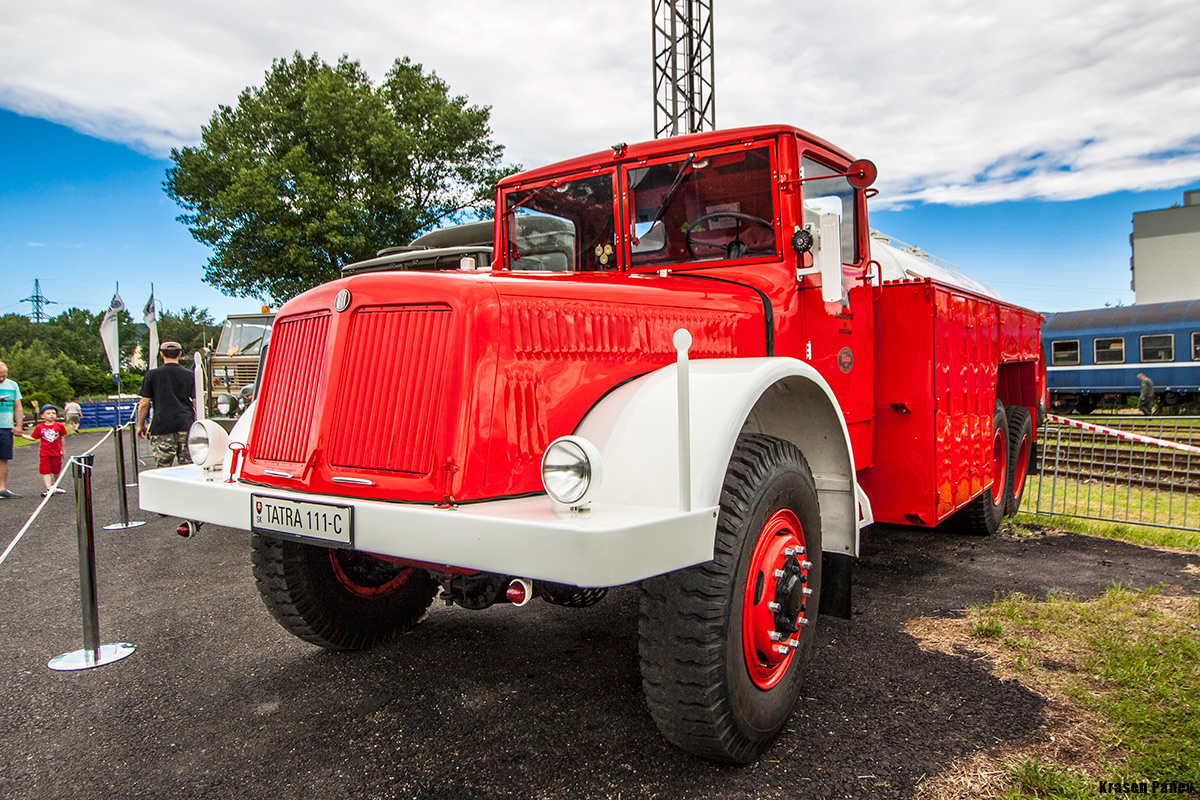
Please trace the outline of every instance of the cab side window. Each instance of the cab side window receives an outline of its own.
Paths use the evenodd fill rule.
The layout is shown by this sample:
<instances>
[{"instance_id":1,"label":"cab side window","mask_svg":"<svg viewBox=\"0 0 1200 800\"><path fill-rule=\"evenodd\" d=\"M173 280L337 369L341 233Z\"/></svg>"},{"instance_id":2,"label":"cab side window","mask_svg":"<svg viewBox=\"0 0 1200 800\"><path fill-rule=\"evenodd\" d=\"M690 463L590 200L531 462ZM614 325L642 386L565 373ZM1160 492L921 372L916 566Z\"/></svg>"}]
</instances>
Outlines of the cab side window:
<instances>
[{"instance_id":1,"label":"cab side window","mask_svg":"<svg viewBox=\"0 0 1200 800\"><path fill-rule=\"evenodd\" d=\"M805 224L818 224L820 215L827 213L835 213L841 218L841 249L845 263L856 263L859 259L857 205L854 189L844 177L824 177L838 174L841 170L834 169L808 157L802 157L801 162L805 183L801 184Z\"/></svg>"}]
</instances>

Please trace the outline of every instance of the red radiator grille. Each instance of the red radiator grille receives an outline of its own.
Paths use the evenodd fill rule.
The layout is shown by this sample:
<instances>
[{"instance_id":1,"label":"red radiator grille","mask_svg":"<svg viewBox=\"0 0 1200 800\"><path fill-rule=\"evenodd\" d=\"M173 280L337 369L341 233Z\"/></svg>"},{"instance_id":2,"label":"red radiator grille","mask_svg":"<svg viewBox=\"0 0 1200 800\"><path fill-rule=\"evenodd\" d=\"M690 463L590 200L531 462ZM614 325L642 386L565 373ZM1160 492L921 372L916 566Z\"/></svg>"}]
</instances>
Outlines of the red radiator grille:
<instances>
[{"instance_id":1,"label":"red radiator grille","mask_svg":"<svg viewBox=\"0 0 1200 800\"><path fill-rule=\"evenodd\" d=\"M443 305L380 306L358 309L351 324L342 374L346 378L338 388L338 431L346 431L351 427L370 427L371 435L338 435L332 446L331 462L334 466L427 475L433 468L433 438L445 399L443 395L451 310Z\"/></svg>"},{"instance_id":2,"label":"red radiator grille","mask_svg":"<svg viewBox=\"0 0 1200 800\"><path fill-rule=\"evenodd\" d=\"M325 312L276 322L269 349L267 373L263 380L265 391L261 393L261 403L254 421L252 452L255 459L299 463L307 458L307 444L312 427L315 401L325 377L325 372L313 370L325 364L327 337L330 315Z\"/></svg>"}]
</instances>

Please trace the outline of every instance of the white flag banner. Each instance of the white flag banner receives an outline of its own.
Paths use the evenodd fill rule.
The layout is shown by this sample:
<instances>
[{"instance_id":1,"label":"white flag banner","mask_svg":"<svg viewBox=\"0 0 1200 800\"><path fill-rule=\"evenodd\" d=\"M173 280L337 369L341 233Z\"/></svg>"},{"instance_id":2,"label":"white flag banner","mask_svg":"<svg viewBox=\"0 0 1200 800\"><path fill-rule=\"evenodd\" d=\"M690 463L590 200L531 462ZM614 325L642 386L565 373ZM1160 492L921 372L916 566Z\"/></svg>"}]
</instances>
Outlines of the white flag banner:
<instances>
[{"instance_id":1,"label":"white flag banner","mask_svg":"<svg viewBox=\"0 0 1200 800\"><path fill-rule=\"evenodd\" d=\"M114 293L112 300L99 326L99 332L114 376L119 374L118 314L125 306L118 293Z\"/></svg>"},{"instance_id":2,"label":"white flag banner","mask_svg":"<svg viewBox=\"0 0 1200 800\"><path fill-rule=\"evenodd\" d=\"M143 319L149 331L149 349L147 361L150 369L157 367L157 357L159 349L159 338L155 303L152 286L150 297L143 311Z\"/></svg>"}]
</instances>

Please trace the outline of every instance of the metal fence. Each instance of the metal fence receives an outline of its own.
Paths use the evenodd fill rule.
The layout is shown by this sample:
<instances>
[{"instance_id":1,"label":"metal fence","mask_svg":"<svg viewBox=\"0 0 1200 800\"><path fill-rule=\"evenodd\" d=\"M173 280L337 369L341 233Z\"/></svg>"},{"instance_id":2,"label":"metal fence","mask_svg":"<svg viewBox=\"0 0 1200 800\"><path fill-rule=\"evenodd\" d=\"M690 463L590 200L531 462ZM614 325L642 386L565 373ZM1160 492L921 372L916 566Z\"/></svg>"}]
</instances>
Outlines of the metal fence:
<instances>
[{"instance_id":1,"label":"metal fence","mask_svg":"<svg viewBox=\"0 0 1200 800\"><path fill-rule=\"evenodd\" d=\"M1021 507L1023 512L1068 516L1146 526L1200 531L1200 417L1154 417L1117 415L1073 420L1050 416L1039 433L1039 468L1029 474Z\"/></svg>"}]
</instances>

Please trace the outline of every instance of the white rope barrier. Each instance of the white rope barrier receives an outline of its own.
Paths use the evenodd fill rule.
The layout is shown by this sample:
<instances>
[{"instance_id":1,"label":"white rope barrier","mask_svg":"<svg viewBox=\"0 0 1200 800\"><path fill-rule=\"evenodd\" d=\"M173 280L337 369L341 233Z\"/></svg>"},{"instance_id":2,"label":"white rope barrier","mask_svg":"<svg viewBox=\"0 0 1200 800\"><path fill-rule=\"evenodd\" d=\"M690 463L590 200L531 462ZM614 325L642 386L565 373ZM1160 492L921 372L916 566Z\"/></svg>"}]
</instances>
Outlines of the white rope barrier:
<instances>
[{"instance_id":1,"label":"white rope barrier","mask_svg":"<svg viewBox=\"0 0 1200 800\"><path fill-rule=\"evenodd\" d=\"M1142 435L1059 416L1051 414L1047 414L1045 419L1085 430L1093 431L1124 439L1192 453L1200 453L1200 447Z\"/></svg>"},{"instance_id":2,"label":"white rope barrier","mask_svg":"<svg viewBox=\"0 0 1200 800\"><path fill-rule=\"evenodd\" d=\"M0 565L2 565L10 553L28 530L51 498L69 471L71 464L79 460L83 456L91 454L103 444L118 428L113 428L108 431L103 438L87 451L72 457L66 462L48 494L44 498L27 521L0 556Z\"/></svg>"}]
</instances>

